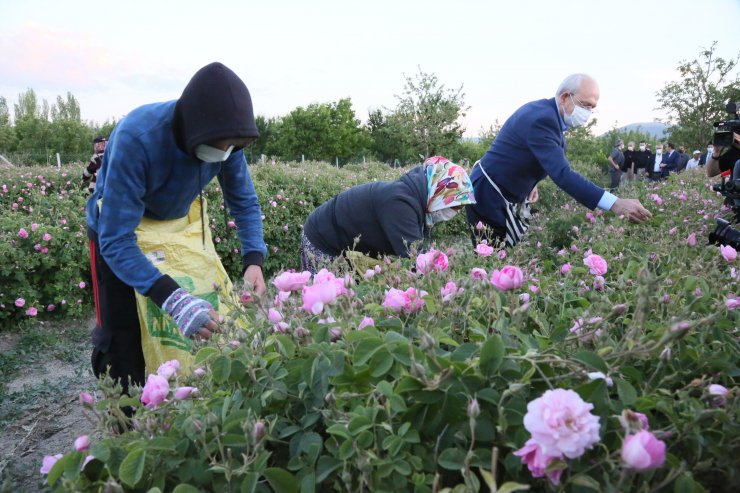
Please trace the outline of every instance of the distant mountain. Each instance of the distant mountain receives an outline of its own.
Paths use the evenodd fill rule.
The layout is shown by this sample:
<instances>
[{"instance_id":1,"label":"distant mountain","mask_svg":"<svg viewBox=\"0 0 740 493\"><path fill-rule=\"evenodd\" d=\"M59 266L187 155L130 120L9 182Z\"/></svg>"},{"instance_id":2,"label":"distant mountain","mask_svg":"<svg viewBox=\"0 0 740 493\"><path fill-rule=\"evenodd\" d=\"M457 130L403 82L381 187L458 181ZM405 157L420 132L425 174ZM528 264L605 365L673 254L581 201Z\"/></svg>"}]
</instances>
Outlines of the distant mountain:
<instances>
[{"instance_id":1,"label":"distant mountain","mask_svg":"<svg viewBox=\"0 0 740 493\"><path fill-rule=\"evenodd\" d=\"M650 135L656 138L661 138L664 134L669 125L659 122L648 122L646 123L633 123L619 128L618 130L626 132L633 131L639 131Z\"/></svg>"}]
</instances>

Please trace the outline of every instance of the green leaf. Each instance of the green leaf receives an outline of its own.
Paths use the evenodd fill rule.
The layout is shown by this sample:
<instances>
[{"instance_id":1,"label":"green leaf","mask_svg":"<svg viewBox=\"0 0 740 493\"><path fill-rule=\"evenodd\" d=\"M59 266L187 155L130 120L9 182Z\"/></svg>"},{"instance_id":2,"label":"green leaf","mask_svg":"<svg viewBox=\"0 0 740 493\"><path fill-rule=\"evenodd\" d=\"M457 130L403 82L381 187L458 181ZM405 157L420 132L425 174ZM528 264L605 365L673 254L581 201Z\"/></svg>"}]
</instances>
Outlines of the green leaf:
<instances>
[{"instance_id":1,"label":"green leaf","mask_svg":"<svg viewBox=\"0 0 740 493\"><path fill-rule=\"evenodd\" d=\"M231 360L227 356L221 355L214 359L214 360L211 364L211 368L214 382L219 383L225 383L228 379L230 375L231 371Z\"/></svg>"},{"instance_id":2,"label":"green leaf","mask_svg":"<svg viewBox=\"0 0 740 493\"><path fill-rule=\"evenodd\" d=\"M211 347L204 347L197 352L194 359L193 366L198 366L204 364L207 360L216 355L220 354L220 352L217 348Z\"/></svg>"},{"instance_id":3,"label":"green leaf","mask_svg":"<svg viewBox=\"0 0 740 493\"><path fill-rule=\"evenodd\" d=\"M92 455L103 462L107 462L110 456L110 448L108 444L104 441L100 441L92 445L90 449L90 455Z\"/></svg>"},{"instance_id":4,"label":"green leaf","mask_svg":"<svg viewBox=\"0 0 740 493\"><path fill-rule=\"evenodd\" d=\"M456 448L448 448L441 453L438 460L439 465L444 468L450 470L458 471L463 468L466 455L464 451Z\"/></svg>"},{"instance_id":5,"label":"green leaf","mask_svg":"<svg viewBox=\"0 0 740 493\"><path fill-rule=\"evenodd\" d=\"M619 397L622 402L627 406L632 406L636 402L637 398L637 392L631 384L625 380L621 379L616 379L616 383Z\"/></svg>"},{"instance_id":6,"label":"green leaf","mask_svg":"<svg viewBox=\"0 0 740 493\"><path fill-rule=\"evenodd\" d=\"M262 474L266 478L270 485L276 493L297 493L299 490L299 482L291 473L283 469L275 467L267 468Z\"/></svg>"},{"instance_id":7,"label":"green leaf","mask_svg":"<svg viewBox=\"0 0 740 493\"><path fill-rule=\"evenodd\" d=\"M145 465L146 453L144 449L137 447L126 456L120 466L119 471L120 480L128 486L133 487L140 481L143 475Z\"/></svg>"},{"instance_id":8,"label":"green leaf","mask_svg":"<svg viewBox=\"0 0 740 493\"><path fill-rule=\"evenodd\" d=\"M342 462L333 457L327 456L321 456L318 461L316 469L316 482L320 483L326 479L331 473L341 467Z\"/></svg>"},{"instance_id":9,"label":"green leaf","mask_svg":"<svg viewBox=\"0 0 740 493\"><path fill-rule=\"evenodd\" d=\"M363 339L358 345L354 353L354 365L362 365L368 362L373 355L384 346L383 341L379 338L371 338Z\"/></svg>"},{"instance_id":10,"label":"green leaf","mask_svg":"<svg viewBox=\"0 0 740 493\"><path fill-rule=\"evenodd\" d=\"M316 476L313 471L306 474L302 479L300 485L300 493L314 493L316 488Z\"/></svg>"},{"instance_id":11,"label":"green leaf","mask_svg":"<svg viewBox=\"0 0 740 493\"><path fill-rule=\"evenodd\" d=\"M580 351L573 356L573 360L574 359L583 363L606 374L609 370L606 364L601 357L594 353L589 351Z\"/></svg>"},{"instance_id":12,"label":"green leaf","mask_svg":"<svg viewBox=\"0 0 740 493\"><path fill-rule=\"evenodd\" d=\"M246 474L243 481L241 486L240 493L255 493L257 484L259 478L259 474L252 472Z\"/></svg>"},{"instance_id":13,"label":"green leaf","mask_svg":"<svg viewBox=\"0 0 740 493\"><path fill-rule=\"evenodd\" d=\"M602 491L601 485L595 479L590 476L584 474L580 474L570 478L569 483L581 486L597 491Z\"/></svg>"},{"instance_id":14,"label":"green leaf","mask_svg":"<svg viewBox=\"0 0 740 493\"><path fill-rule=\"evenodd\" d=\"M507 482L503 484L498 488L497 493L508 493L516 491L522 491L529 490L531 486L523 484L511 482Z\"/></svg>"},{"instance_id":15,"label":"green leaf","mask_svg":"<svg viewBox=\"0 0 740 493\"><path fill-rule=\"evenodd\" d=\"M481 371L484 375L490 376L496 372L502 364L505 354L505 349L502 338L498 335L493 335L487 339L481 348L480 360L479 364Z\"/></svg>"},{"instance_id":16,"label":"green leaf","mask_svg":"<svg viewBox=\"0 0 740 493\"><path fill-rule=\"evenodd\" d=\"M187 484L181 484L174 488L173 493L201 493L201 490L191 485Z\"/></svg>"},{"instance_id":17,"label":"green leaf","mask_svg":"<svg viewBox=\"0 0 740 493\"><path fill-rule=\"evenodd\" d=\"M697 486L690 473L683 473L677 479L674 484L673 493L696 493L702 491Z\"/></svg>"},{"instance_id":18,"label":"green leaf","mask_svg":"<svg viewBox=\"0 0 740 493\"><path fill-rule=\"evenodd\" d=\"M157 487L152 487L146 492L149 493L162 493L161 489Z\"/></svg>"},{"instance_id":19,"label":"green leaf","mask_svg":"<svg viewBox=\"0 0 740 493\"><path fill-rule=\"evenodd\" d=\"M395 361L393 357L387 350L382 350L384 351L378 353L372 358L370 366L372 368L371 372L371 376L375 378L381 377L387 373L392 367Z\"/></svg>"}]
</instances>

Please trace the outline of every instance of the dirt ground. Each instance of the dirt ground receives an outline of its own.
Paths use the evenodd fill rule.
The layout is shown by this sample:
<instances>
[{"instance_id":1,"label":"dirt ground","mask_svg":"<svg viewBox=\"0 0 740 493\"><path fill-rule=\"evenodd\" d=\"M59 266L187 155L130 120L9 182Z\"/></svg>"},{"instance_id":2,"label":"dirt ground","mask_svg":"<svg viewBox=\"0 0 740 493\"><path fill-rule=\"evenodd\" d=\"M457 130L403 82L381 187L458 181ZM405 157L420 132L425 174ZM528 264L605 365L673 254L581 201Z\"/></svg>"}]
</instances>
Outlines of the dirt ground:
<instances>
[{"instance_id":1,"label":"dirt ground","mask_svg":"<svg viewBox=\"0 0 740 493\"><path fill-rule=\"evenodd\" d=\"M78 325L71 329L72 341L64 345L63 335L58 337L63 341L50 347L43 347L36 352L30 351L27 359L32 363L10 373L8 381L3 377L4 388L0 393L0 492L38 492L46 489L39 470L43 456L67 452L73 448L74 441L78 436L87 434L94 436L94 426L83 414L78 395L82 390L95 394L96 381L90 369L89 360L91 345L87 336L92 328L92 319L72 321ZM6 354L18 348L22 338L19 334L0 332L0 354ZM52 324L44 329L57 330Z\"/></svg>"}]
</instances>

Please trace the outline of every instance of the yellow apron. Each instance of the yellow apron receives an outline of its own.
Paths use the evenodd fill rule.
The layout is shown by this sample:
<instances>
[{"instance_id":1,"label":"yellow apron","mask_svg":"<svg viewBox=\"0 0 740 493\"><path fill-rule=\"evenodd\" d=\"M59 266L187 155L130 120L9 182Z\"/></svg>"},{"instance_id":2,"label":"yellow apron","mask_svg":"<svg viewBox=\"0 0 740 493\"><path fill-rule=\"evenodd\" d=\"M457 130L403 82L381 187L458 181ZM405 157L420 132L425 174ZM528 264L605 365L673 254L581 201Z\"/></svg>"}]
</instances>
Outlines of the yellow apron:
<instances>
[{"instance_id":1,"label":"yellow apron","mask_svg":"<svg viewBox=\"0 0 740 493\"><path fill-rule=\"evenodd\" d=\"M210 302L218 313L225 316L228 310L219 300L219 293L215 286L220 287L221 296L233 297L233 286L215 250L206 212L201 223L201 206L197 198L192 204L187 217L162 222L144 217L135 231L138 245L147 258L164 274L168 274L183 288L193 295ZM136 293L136 300L141 329L142 345L147 374L155 373L163 362L177 358L184 373L189 373L193 358L190 339L184 337L172 319L146 296ZM202 205L206 210L205 199Z\"/></svg>"}]
</instances>

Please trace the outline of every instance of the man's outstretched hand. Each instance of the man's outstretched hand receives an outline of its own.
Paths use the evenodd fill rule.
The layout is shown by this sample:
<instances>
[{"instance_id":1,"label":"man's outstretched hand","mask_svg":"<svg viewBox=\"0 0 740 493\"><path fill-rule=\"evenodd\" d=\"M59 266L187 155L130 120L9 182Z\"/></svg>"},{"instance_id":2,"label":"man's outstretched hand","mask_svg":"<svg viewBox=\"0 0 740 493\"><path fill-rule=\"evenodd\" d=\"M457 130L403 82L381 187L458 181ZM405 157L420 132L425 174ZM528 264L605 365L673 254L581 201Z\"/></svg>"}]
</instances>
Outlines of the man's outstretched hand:
<instances>
[{"instance_id":1,"label":"man's outstretched hand","mask_svg":"<svg viewBox=\"0 0 740 493\"><path fill-rule=\"evenodd\" d=\"M611 211L615 213L618 216L624 215L630 222L638 224L647 221L653 216L648 210L643 207L639 200L635 199L623 199L619 198L612 206Z\"/></svg>"}]
</instances>

